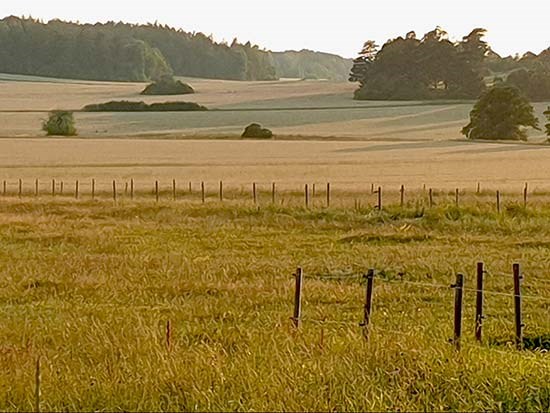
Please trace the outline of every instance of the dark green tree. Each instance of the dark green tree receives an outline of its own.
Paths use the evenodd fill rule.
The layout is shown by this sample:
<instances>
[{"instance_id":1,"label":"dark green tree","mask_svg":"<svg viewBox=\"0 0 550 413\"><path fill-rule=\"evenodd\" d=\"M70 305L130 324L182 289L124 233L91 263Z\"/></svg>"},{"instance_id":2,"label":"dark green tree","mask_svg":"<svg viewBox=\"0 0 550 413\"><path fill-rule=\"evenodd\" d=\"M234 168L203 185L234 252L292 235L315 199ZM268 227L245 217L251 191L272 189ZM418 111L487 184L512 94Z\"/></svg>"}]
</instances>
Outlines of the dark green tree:
<instances>
[{"instance_id":1,"label":"dark green tree","mask_svg":"<svg viewBox=\"0 0 550 413\"><path fill-rule=\"evenodd\" d=\"M523 128L530 127L538 129L538 120L534 113L534 110L527 98L516 88L507 86L496 86L484 92L478 100L470 114L470 123L462 129L462 133L469 139L508 140L526 140L527 136Z\"/></svg>"},{"instance_id":2,"label":"dark green tree","mask_svg":"<svg viewBox=\"0 0 550 413\"><path fill-rule=\"evenodd\" d=\"M43 122L42 128L47 134L49 136L55 135L56 136L73 136L77 135L77 131L75 125L73 114L72 112L64 111L51 111L49 115L48 119Z\"/></svg>"},{"instance_id":3,"label":"dark green tree","mask_svg":"<svg viewBox=\"0 0 550 413\"><path fill-rule=\"evenodd\" d=\"M353 65L350 72L349 77L349 82L359 82L361 88L366 82L368 75L369 68L375 60L378 50L378 45L372 40L367 40L364 44L357 58L353 60Z\"/></svg>"}]
</instances>

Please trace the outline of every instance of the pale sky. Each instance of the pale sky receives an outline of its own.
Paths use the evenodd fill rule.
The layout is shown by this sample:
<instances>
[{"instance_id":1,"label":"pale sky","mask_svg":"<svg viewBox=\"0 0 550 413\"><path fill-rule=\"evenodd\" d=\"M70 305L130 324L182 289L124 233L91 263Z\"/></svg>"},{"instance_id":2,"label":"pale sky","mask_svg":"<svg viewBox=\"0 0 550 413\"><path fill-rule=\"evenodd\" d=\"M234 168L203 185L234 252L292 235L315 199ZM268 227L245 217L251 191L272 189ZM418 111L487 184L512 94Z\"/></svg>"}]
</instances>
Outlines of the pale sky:
<instances>
[{"instance_id":1,"label":"pale sky","mask_svg":"<svg viewBox=\"0 0 550 413\"><path fill-rule=\"evenodd\" d=\"M47 20L54 18L91 23L113 20L135 23L157 22L186 30L213 34L215 39L231 41L235 37L244 42L248 40L270 50L277 51L303 48L334 53L347 57L354 57L365 40L372 39L382 44L387 40L414 30L419 36L439 25L449 32L451 39L459 39L473 28L483 27L489 30L487 39L495 51L502 55L523 53L529 50L538 53L550 46L550 0L465 0L459 1L423 0L383 0L375 2L367 0L181 0L157 0L153 1L127 0L0 0L0 18L10 15L35 17Z\"/></svg>"}]
</instances>

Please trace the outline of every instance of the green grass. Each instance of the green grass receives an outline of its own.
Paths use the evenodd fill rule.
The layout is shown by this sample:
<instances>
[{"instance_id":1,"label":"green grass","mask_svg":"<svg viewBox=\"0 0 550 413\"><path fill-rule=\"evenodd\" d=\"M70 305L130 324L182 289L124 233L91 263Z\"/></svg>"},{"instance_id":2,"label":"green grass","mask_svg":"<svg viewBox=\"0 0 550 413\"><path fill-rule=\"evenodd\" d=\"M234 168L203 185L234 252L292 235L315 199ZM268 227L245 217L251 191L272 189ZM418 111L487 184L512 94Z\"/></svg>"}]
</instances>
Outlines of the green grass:
<instances>
[{"instance_id":1,"label":"green grass","mask_svg":"<svg viewBox=\"0 0 550 413\"><path fill-rule=\"evenodd\" d=\"M550 373L548 355L539 351L518 351L513 348L513 299L505 295L486 295L484 345L473 341L474 277L476 261L483 260L487 267L486 290L504 293L512 292L511 263L521 262L524 274L524 333L534 342L550 332L550 286L547 282L550 210L543 201L526 208L515 206L497 214L488 200L457 207L447 200L428 210L413 200L403 209L391 205L381 213L366 205L360 208L305 208L262 204L259 208L241 200L201 205L196 199L177 202L130 201L123 198L119 202L39 198L3 198L0 207L0 341L0 410L29 410L33 408L35 361L42 357L42 410L173 410L299 410L504 411L550 411ZM452 336L453 289L448 288L459 270L466 276L463 350L458 354L447 340ZM365 342L360 328L364 291L360 275L369 268L377 268L370 340ZM298 265L305 269L303 324L298 332L292 327L293 273ZM169 349L166 342L166 321L173 327Z\"/></svg>"}]
</instances>

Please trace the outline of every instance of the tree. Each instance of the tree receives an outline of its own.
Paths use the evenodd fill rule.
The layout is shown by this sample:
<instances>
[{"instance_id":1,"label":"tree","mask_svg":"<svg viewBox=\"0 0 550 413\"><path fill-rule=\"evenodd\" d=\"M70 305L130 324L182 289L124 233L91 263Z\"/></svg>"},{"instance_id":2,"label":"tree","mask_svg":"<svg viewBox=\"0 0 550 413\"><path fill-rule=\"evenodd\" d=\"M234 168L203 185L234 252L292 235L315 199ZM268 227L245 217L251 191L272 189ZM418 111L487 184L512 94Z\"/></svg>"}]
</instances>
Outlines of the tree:
<instances>
[{"instance_id":1,"label":"tree","mask_svg":"<svg viewBox=\"0 0 550 413\"><path fill-rule=\"evenodd\" d=\"M374 61L376 57L378 50L378 46L375 41L369 40L364 43L363 47L359 53L359 55L353 62L353 66L350 73L349 78L349 82L359 82L362 88L366 82L369 68Z\"/></svg>"},{"instance_id":2,"label":"tree","mask_svg":"<svg viewBox=\"0 0 550 413\"><path fill-rule=\"evenodd\" d=\"M544 113L545 117L546 116L548 122L545 126L546 131L545 131L547 136L548 135L550 140L550 105Z\"/></svg>"},{"instance_id":3,"label":"tree","mask_svg":"<svg viewBox=\"0 0 550 413\"><path fill-rule=\"evenodd\" d=\"M527 98L516 88L508 86L495 86L482 94L470 114L470 123L462 129L462 133L469 139L510 140L526 140L527 138L524 128L527 127L538 129L538 119L534 114L534 110Z\"/></svg>"},{"instance_id":4,"label":"tree","mask_svg":"<svg viewBox=\"0 0 550 413\"><path fill-rule=\"evenodd\" d=\"M47 134L49 136L55 135L60 136L73 136L77 135L77 131L75 127L74 117L72 112L64 111L53 111L49 113L49 119L43 122L42 128Z\"/></svg>"}]
</instances>

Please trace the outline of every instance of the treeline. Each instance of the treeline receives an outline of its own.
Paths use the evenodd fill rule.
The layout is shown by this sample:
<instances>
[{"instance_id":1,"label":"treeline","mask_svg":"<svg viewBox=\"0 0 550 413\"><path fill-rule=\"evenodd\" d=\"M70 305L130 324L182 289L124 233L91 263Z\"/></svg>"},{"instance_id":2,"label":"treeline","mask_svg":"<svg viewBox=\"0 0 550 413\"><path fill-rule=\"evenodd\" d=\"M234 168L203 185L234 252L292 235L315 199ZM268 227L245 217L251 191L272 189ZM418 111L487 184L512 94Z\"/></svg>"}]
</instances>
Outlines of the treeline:
<instances>
[{"instance_id":1,"label":"treeline","mask_svg":"<svg viewBox=\"0 0 550 413\"><path fill-rule=\"evenodd\" d=\"M275 80L276 76L270 53L248 43L242 44L235 41L230 45L215 42L212 38L200 33L190 33L157 24L137 25L110 22L103 24L80 24L52 20L46 24L34 19L23 19L11 16L0 20L0 72L81 79L102 80L143 81L157 79L164 75L171 74L186 76L241 80Z\"/></svg>"},{"instance_id":2,"label":"treeline","mask_svg":"<svg viewBox=\"0 0 550 413\"><path fill-rule=\"evenodd\" d=\"M439 27L418 39L415 32L409 32L405 36L390 40L380 48L374 41L367 41L353 65L349 78L353 82L359 82L359 88L355 93L355 98L361 100L475 99L489 86L499 83L517 87L532 100L550 100L550 48L537 55L529 53L521 57L511 57L503 58L496 54L484 40L486 29L477 28L457 42L450 41L446 32Z\"/></svg>"},{"instance_id":3,"label":"treeline","mask_svg":"<svg viewBox=\"0 0 550 413\"><path fill-rule=\"evenodd\" d=\"M215 42L212 38L201 33L190 33L163 25L155 24L138 25L110 22L103 24L81 24L53 20L47 23L30 18L24 19L12 16L0 20L0 72L77 79L127 81L141 81L156 80L165 75L170 75L235 80L273 80L283 77L291 77L342 80L351 66L351 62L338 56L307 51L295 52L272 53L249 43L241 44L236 39L230 44Z\"/></svg>"},{"instance_id":4,"label":"treeline","mask_svg":"<svg viewBox=\"0 0 550 413\"><path fill-rule=\"evenodd\" d=\"M303 50L299 51L272 52L276 73L279 78L321 79L325 79L339 81L345 81L348 77L348 75L353 63L353 59L346 59L340 56L332 54L319 52L315 52L308 50Z\"/></svg>"}]
</instances>

